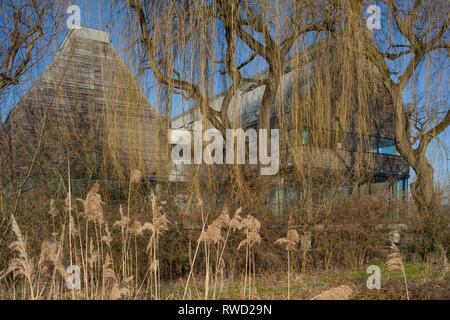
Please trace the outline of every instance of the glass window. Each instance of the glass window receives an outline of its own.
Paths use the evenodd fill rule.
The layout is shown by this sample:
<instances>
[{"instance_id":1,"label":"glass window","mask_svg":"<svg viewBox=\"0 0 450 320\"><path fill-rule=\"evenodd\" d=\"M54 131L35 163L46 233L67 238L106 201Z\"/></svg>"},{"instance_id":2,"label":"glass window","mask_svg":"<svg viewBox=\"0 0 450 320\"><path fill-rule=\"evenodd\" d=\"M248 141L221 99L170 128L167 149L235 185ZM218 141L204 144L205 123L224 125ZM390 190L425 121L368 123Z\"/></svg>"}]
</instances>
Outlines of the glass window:
<instances>
[{"instance_id":1,"label":"glass window","mask_svg":"<svg viewBox=\"0 0 450 320\"><path fill-rule=\"evenodd\" d=\"M390 189L391 189L391 196L395 199L400 199L400 198L402 194L403 184L403 180L398 180L393 182Z\"/></svg>"},{"instance_id":2,"label":"glass window","mask_svg":"<svg viewBox=\"0 0 450 320\"><path fill-rule=\"evenodd\" d=\"M396 199L406 199L408 192L408 179L399 179L401 180L394 181L391 186L390 189L392 197Z\"/></svg>"},{"instance_id":3,"label":"glass window","mask_svg":"<svg viewBox=\"0 0 450 320\"><path fill-rule=\"evenodd\" d=\"M279 195L278 190L273 190L270 192L270 196L269 196L272 208L272 213L276 215L279 215L280 211L280 206Z\"/></svg>"},{"instance_id":4,"label":"glass window","mask_svg":"<svg viewBox=\"0 0 450 320\"><path fill-rule=\"evenodd\" d=\"M369 185L367 184L362 184L364 185L360 185L359 190L360 194L369 194Z\"/></svg>"},{"instance_id":5,"label":"glass window","mask_svg":"<svg viewBox=\"0 0 450 320\"><path fill-rule=\"evenodd\" d=\"M272 206L272 210L273 214L278 215L282 214L283 212L283 202L284 198L283 185L283 178L279 179L276 178L272 180L270 196L270 201Z\"/></svg>"},{"instance_id":6,"label":"glass window","mask_svg":"<svg viewBox=\"0 0 450 320\"><path fill-rule=\"evenodd\" d=\"M308 132L306 128L303 128L302 135L302 144L304 145L308 144Z\"/></svg>"},{"instance_id":7,"label":"glass window","mask_svg":"<svg viewBox=\"0 0 450 320\"><path fill-rule=\"evenodd\" d=\"M387 139L379 138L377 139L378 147L378 151L380 154L393 155L399 155L396 149L395 141L391 139Z\"/></svg>"},{"instance_id":8,"label":"glass window","mask_svg":"<svg viewBox=\"0 0 450 320\"><path fill-rule=\"evenodd\" d=\"M363 148L364 152L366 152L377 153L377 142L375 138L371 137L363 137Z\"/></svg>"},{"instance_id":9,"label":"glass window","mask_svg":"<svg viewBox=\"0 0 450 320\"><path fill-rule=\"evenodd\" d=\"M286 187L285 191L285 195L286 199L292 200L296 200L297 198L297 194L295 188L292 186L288 186L290 187Z\"/></svg>"}]
</instances>

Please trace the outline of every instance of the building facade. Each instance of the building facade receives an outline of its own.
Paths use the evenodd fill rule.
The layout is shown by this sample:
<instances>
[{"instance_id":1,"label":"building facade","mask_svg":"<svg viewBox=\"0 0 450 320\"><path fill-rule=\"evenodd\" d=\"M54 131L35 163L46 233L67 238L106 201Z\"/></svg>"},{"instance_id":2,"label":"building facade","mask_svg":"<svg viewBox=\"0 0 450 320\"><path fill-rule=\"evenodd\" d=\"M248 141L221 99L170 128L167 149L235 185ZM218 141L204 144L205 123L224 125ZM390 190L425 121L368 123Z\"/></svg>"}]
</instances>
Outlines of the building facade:
<instances>
[{"instance_id":1,"label":"building facade","mask_svg":"<svg viewBox=\"0 0 450 320\"><path fill-rule=\"evenodd\" d=\"M39 162L42 167L66 168L69 160L73 177L87 176L93 179L103 178L112 180L127 177L131 168L139 169L148 179L166 179L167 149L167 119L159 115L148 99L131 72L110 42L108 32L83 27L71 30L65 38L55 56L48 67L10 113L4 124L9 141L8 150L13 160L13 169L18 173L28 168L34 152L39 149Z\"/></svg>"},{"instance_id":2,"label":"building facade","mask_svg":"<svg viewBox=\"0 0 450 320\"><path fill-rule=\"evenodd\" d=\"M279 128L280 150L280 166L278 174L273 177L270 198L274 212L284 212L283 208L290 206L290 202L301 201L307 197L313 201L326 199L337 193L344 194L362 193L371 194L384 190L390 193L392 198L400 199L405 197L408 191L409 166L396 150L394 134L393 115L389 100L381 85L376 86L367 97L367 101L345 111L345 115L338 109L339 93L330 92L329 103L323 103L322 98L317 92L320 81L328 81L332 90L338 91L343 85L340 76L342 72L333 60L334 52L329 48L321 50L320 45L311 49L320 51L320 58L305 64L298 68L294 67L295 59L288 60L271 114L271 128ZM265 89L264 85L241 85L237 94L233 97L228 110L228 118L233 128L257 129L261 102ZM203 130L213 126L204 118L197 106L172 119L172 128L188 130L194 135L201 122ZM194 164L173 166L170 175L174 181L190 181L195 168ZM210 107L219 112L224 94L220 94L210 99ZM257 174L252 165L244 164L244 171L248 177ZM169 135L169 142L172 149L177 143L176 137ZM265 75L265 70L252 77L263 79ZM250 136L245 144L247 148L252 142ZM347 101L356 101L355 97L349 97Z\"/></svg>"}]
</instances>

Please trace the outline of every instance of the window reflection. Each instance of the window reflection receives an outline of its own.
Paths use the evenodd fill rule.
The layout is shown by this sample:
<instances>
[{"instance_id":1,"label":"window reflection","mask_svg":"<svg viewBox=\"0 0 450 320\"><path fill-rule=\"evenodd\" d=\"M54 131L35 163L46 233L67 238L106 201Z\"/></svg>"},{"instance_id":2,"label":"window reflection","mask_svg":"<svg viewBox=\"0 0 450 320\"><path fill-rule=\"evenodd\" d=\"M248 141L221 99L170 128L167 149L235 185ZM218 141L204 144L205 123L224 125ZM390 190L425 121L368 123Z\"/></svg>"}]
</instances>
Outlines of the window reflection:
<instances>
[{"instance_id":1,"label":"window reflection","mask_svg":"<svg viewBox=\"0 0 450 320\"><path fill-rule=\"evenodd\" d=\"M363 137L363 148L364 152L378 153L377 150L377 139L376 139L372 137Z\"/></svg>"},{"instance_id":2,"label":"window reflection","mask_svg":"<svg viewBox=\"0 0 450 320\"><path fill-rule=\"evenodd\" d=\"M395 140L391 139L380 138L370 137L363 137L362 140L363 144L362 142L364 152L367 152L388 155L400 155L396 149L396 147Z\"/></svg>"},{"instance_id":3,"label":"window reflection","mask_svg":"<svg viewBox=\"0 0 450 320\"><path fill-rule=\"evenodd\" d=\"M344 149L354 152L358 150L358 146L362 146L362 150L365 152L388 155L400 155L396 148L395 140L377 137L365 136L359 136L352 133L340 134L332 130L330 136L323 140L317 141L318 146L321 148ZM303 127L300 133L301 143L308 146L311 142L312 136L310 138L310 132L307 127Z\"/></svg>"},{"instance_id":4,"label":"window reflection","mask_svg":"<svg viewBox=\"0 0 450 320\"><path fill-rule=\"evenodd\" d=\"M378 149L378 153L382 154L393 155L399 155L399 154L396 149L395 141L391 139L389 139L377 138Z\"/></svg>"}]
</instances>

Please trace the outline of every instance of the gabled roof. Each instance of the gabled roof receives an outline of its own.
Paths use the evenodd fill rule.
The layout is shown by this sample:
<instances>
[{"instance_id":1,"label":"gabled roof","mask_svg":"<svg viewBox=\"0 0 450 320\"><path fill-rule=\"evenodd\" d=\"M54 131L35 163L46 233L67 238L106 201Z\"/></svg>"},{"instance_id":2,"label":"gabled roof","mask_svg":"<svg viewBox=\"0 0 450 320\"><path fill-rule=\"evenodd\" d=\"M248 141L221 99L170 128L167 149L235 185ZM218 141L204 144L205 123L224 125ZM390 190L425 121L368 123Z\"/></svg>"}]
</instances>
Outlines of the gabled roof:
<instances>
[{"instance_id":1,"label":"gabled roof","mask_svg":"<svg viewBox=\"0 0 450 320\"><path fill-rule=\"evenodd\" d=\"M67 143L72 143L75 149L83 134L83 139L91 139L92 152L98 154L98 161L103 163L106 158L117 164L138 168L150 175L161 175L159 156L166 160L166 141L158 142L166 137L160 134L159 125L166 121L153 107L131 72L110 42L108 32L83 27L69 32L47 68L10 113L7 120L13 133L15 149L26 148L26 135L33 135L44 109L49 112L49 129L57 140L57 132L65 132L69 135ZM161 145L162 151L158 150Z\"/></svg>"}]
</instances>

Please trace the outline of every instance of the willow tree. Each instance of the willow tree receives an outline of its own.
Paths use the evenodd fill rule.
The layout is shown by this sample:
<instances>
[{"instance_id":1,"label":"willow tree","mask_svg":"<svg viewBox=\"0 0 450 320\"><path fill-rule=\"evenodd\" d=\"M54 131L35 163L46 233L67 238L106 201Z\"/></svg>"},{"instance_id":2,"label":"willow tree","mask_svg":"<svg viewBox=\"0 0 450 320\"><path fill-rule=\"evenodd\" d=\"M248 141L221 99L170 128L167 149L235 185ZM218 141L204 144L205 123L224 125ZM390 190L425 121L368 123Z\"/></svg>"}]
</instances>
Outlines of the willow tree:
<instances>
[{"instance_id":1,"label":"willow tree","mask_svg":"<svg viewBox=\"0 0 450 320\"><path fill-rule=\"evenodd\" d=\"M315 1L257 1L223 0L206 1L200 0L168 1L127 0L128 6L134 14L134 23L137 27L138 35L133 43L138 44L141 61L145 70L150 70L158 82L167 85L170 91L181 95L187 100L191 100L201 108L202 113L215 127L223 132L231 126L228 113L232 99L242 84L264 86L264 94L261 102L258 128L269 128L271 107L274 103L288 56L299 47L312 44L314 37L321 33L332 31L337 21L337 16L327 9L325 2L319 4ZM219 109L210 107L210 97L216 93L219 86L223 89L224 98ZM264 77L249 76L243 70L251 65L266 69Z\"/></svg>"},{"instance_id":2,"label":"willow tree","mask_svg":"<svg viewBox=\"0 0 450 320\"><path fill-rule=\"evenodd\" d=\"M349 28L346 37L356 39L359 44L353 48L366 57L378 69L383 84L389 94L394 115L394 126L397 150L415 171L417 178L411 189L414 201L421 212L432 212L436 205L433 176L434 170L426 156L431 141L444 131L450 123L450 113L446 99L445 78L448 66L449 42L449 5L447 1L402 1L386 0L378 2L383 16L381 30L370 31L362 19L365 8L359 0L342 1L340 8L348 19ZM445 88L441 92L439 84ZM421 100L418 99L421 88ZM409 99L412 103L406 103ZM421 83L425 83L425 87Z\"/></svg>"},{"instance_id":3,"label":"willow tree","mask_svg":"<svg viewBox=\"0 0 450 320\"><path fill-rule=\"evenodd\" d=\"M240 86L245 83L265 86L260 108L258 128L269 128L271 112L288 57L301 46L306 47L315 42L313 37L325 32L333 34L341 44L350 47L367 58L376 70L391 99L391 106L394 114L395 138L398 151L414 170L418 180L412 184L412 195L420 211L428 211L434 207L433 175L434 171L426 156L430 142L446 129L450 121L450 115L446 101L436 101L436 87L427 87L421 103L406 103L405 94L417 97L415 90L426 77L435 75L424 75L433 61L447 67L449 11L448 1L425 1L385 0L377 2L384 17L381 30L369 30L364 15L371 2L355 0L331 1L218 1L162 1L128 0L128 5L134 15L138 31L137 42L145 70L151 70L157 81L168 86L172 92L178 93L200 106L202 113L214 126L222 131L230 126L228 111L230 102ZM210 107L209 98L217 89L217 74L222 75L221 81L225 88L220 110ZM259 64L267 69L263 77L246 76L242 71L254 61L263 61Z\"/></svg>"}]
</instances>

